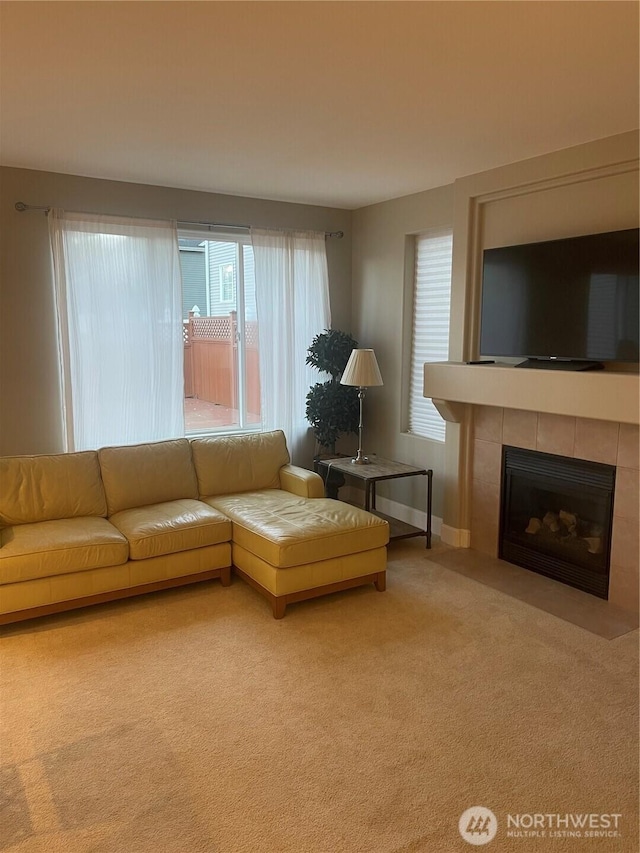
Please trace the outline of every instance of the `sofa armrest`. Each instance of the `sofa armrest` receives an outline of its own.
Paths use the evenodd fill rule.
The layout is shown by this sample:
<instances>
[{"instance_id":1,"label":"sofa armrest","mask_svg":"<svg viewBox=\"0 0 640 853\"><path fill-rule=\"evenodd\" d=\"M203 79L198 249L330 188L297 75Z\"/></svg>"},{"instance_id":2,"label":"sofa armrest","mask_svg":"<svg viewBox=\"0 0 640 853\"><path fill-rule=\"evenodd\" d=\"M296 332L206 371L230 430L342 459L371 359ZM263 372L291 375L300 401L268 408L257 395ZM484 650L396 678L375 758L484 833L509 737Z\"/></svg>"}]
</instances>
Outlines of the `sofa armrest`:
<instances>
[{"instance_id":1,"label":"sofa armrest","mask_svg":"<svg viewBox=\"0 0 640 853\"><path fill-rule=\"evenodd\" d=\"M320 498L325 496L323 479L320 476L312 471L294 465L288 464L281 467L279 473L281 488L296 495L307 498Z\"/></svg>"}]
</instances>

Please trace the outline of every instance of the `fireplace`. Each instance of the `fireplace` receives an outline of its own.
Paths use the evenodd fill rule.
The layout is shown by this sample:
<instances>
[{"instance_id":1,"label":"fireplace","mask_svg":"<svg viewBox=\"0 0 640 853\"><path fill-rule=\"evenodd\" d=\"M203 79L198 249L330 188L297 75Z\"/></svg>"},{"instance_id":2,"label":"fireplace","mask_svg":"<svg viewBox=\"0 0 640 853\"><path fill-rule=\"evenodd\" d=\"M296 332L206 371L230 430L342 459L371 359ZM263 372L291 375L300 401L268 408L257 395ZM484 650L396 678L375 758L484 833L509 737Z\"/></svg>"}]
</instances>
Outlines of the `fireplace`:
<instances>
[{"instance_id":1,"label":"fireplace","mask_svg":"<svg viewBox=\"0 0 640 853\"><path fill-rule=\"evenodd\" d=\"M503 559L605 599L608 595L615 466L503 445L503 456L499 556Z\"/></svg>"}]
</instances>

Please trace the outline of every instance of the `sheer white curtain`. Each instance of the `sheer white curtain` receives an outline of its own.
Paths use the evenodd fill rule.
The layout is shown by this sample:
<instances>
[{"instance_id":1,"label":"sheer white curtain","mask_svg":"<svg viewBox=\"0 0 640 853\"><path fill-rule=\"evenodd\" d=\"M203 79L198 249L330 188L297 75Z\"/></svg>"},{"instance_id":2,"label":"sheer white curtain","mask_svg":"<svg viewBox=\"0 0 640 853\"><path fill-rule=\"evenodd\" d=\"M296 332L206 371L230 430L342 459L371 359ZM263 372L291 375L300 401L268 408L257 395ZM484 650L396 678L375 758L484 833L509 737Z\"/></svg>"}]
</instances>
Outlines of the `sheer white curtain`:
<instances>
[{"instance_id":1,"label":"sheer white curtain","mask_svg":"<svg viewBox=\"0 0 640 853\"><path fill-rule=\"evenodd\" d=\"M309 426L305 418L306 394L317 379L317 372L306 364L307 350L315 336L331 325L325 232L289 232L253 229L251 233L255 265L256 296L260 346L260 370L262 423L264 429L282 429L285 433L292 458L299 457Z\"/></svg>"},{"instance_id":2,"label":"sheer white curtain","mask_svg":"<svg viewBox=\"0 0 640 853\"><path fill-rule=\"evenodd\" d=\"M82 214L53 210L49 214L49 230L52 247L62 373L64 418L67 450L94 449L103 446L166 439L184 435L181 281L176 223Z\"/></svg>"}]
</instances>

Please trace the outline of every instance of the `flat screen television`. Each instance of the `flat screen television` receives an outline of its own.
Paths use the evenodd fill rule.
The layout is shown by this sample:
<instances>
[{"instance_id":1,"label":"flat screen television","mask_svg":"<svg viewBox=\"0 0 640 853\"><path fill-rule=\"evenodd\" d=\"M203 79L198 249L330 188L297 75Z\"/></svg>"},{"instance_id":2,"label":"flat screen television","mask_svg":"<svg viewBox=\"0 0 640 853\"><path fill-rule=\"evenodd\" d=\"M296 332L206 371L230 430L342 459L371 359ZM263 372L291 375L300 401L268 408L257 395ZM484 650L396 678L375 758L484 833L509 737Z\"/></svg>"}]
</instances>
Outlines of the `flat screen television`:
<instances>
[{"instance_id":1,"label":"flat screen television","mask_svg":"<svg viewBox=\"0 0 640 853\"><path fill-rule=\"evenodd\" d=\"M590 368L602 366L603 362L638 362L640 341L639 229L624 230L485 250L483 260L480 343L480 356L514 357L528 359L522 366Z\"/></svg>"}]
</instances>

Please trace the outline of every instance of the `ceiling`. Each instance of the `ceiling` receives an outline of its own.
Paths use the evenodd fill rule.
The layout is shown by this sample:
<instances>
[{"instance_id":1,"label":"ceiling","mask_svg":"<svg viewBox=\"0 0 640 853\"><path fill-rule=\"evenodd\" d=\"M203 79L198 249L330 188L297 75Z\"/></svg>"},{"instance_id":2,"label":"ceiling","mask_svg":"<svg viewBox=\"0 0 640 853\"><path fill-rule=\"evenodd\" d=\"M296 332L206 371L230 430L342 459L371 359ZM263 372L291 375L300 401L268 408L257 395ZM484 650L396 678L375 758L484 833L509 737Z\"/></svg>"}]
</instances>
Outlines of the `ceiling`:
<instances>
[{"instance_id":1,"label":"ceiling","mask_svg":"<svg viewBox=\"0 0 640 853\"><path fill-rule=\"evenodd\" d=\"M0 7L0 163L11 166L352 209L452 182L455 178L638 127L638 2L514 2L1 2Z\"/></svg>"}]
</instances>

